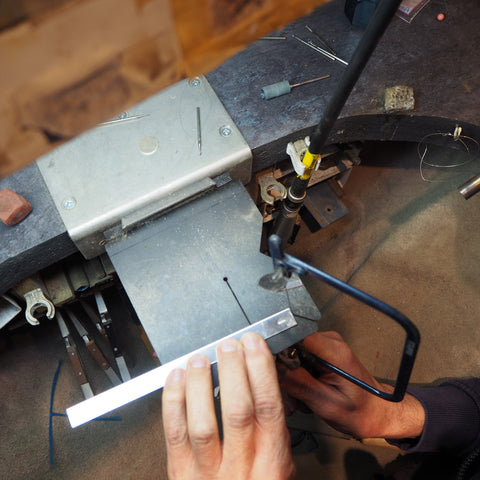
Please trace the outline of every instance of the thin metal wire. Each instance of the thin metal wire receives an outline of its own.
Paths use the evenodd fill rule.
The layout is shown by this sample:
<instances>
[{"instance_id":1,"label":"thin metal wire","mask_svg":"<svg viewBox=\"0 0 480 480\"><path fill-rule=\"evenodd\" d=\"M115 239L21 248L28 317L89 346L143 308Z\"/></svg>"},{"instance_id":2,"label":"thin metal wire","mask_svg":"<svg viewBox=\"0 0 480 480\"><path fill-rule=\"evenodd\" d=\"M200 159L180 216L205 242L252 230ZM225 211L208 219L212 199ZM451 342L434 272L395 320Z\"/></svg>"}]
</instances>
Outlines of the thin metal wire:
<instances>
[{"instance_id":1,"label":"thin metal wire","mask_svg":"<svg viewBox=\"0 0 480 480\"><path fill-rule=\"evenodd\" d=\"M451 137L456 142L460 142L463 146L467 154L470 154L470 150L465 140L470 140L475 144L478 150L480 147L478 142L474 138L463 135L457 135L454 133L440 132L436 132L424 136L417 145L417 152L420 160L419 167L420 175L423 181L431 183L441 183L445 181L431 180L425 177L423 166L426 165L435 168L456 168L467 164L473 161L473 157L465 161L457 163L444 165L432 163L425 161L425 157L428 151L428 147L426 144L422 154L420 148L427 138L434 136Z\"/></svg>"}]
</instances>

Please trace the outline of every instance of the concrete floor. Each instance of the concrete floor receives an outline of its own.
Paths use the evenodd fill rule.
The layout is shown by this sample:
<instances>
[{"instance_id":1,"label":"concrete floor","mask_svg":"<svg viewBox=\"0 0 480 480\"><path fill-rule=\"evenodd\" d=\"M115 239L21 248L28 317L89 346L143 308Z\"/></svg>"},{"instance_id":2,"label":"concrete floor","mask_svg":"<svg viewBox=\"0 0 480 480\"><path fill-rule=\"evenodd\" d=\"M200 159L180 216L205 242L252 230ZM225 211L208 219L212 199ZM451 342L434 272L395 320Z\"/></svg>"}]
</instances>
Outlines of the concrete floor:
<instances>
[{"instance_id":1,"label":"concrete floor","mask_svg":"<svg viewBox=\"0 0 480 480\"><path fill-rule=\"evenodd\" d=\"M410 318L420 329L422 340L412 379L416 383L429 383L443 377L480 375L480 331L475 326L480 308L480 255L476 238L480 217L480 194L466 201L458 194L456 187L480 171L480 159L475 159L458 168L430 168L423 174L434 182L422 181L415 144L369 144L364 150L363 164L355 168L345 188L344 201L351 213L329 227L314 234L302 227L291 253L391 304ZM122 409L123 422L94 422L72 431L63 417L53 417L54 466L50 466L48 428L50 396L53 377L59 360L64 360L58 379L53 410L59 412L82 399L56 326L48 324L39 329L30 329L0 338L0 478L17 479L134 479L166 478L161 421L160 396L157 392ZM399 451L377 446L367 446L334 431L303 413L289 419L289 425L308 432L294 451L299 479L361 480L366 479L453 478L447 473L433 476L414 474L417 460L399 456ZM307 278L307 287L323 314L319 329L339 331L374 375L389 379L394 377L402 340L398 329L391 321L322 285ZM129 361L135 375L154 364L138 343L138 333L131 324L123 334L131 344ZM429 162L447 164L463 162L466 156L446 150L430 149ZM112 293L110 300L121 311L125 311ZM104 380L98 377L96 387L105 388Z\"/></svg>"}]
</instances>

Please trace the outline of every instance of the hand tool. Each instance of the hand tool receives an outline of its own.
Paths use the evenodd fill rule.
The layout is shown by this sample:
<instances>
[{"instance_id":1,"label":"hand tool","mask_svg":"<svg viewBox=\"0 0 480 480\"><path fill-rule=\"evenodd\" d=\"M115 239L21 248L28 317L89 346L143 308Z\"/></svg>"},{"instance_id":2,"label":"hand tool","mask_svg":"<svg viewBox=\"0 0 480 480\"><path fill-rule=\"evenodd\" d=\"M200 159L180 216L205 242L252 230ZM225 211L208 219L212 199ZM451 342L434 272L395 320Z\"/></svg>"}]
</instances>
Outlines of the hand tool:
<instances>
[{"instance_id":1,"label":"hand tool","mask_svg":"<svg viewBox=\"0 0 480 480\"><path fill-rule=\"evenodd\" d=\"M292 85L286 80L269 85L262 88L260 93L262 99L266 100L274 98L290 93L292 88L304 85L324 79L329 78L331 75L325 75L320 77L319 77L298 83Z\"/></svg>"},{"instance_id":2,"label":"hand tool","mask_svg":"<svg viewBox=\"0 0 480 480\"><path fill-rule=\"evenodd\" d=\"M27 321L32 325L39 325L39 321L34 316L36 312L42 313L45 309L45 315L50 319L54 318L55 313L55 309L54 305L51 301L46 298L41 288L37 288L25 293L24 296L26 302L26 306L25 315Z\"/></svg>"},{"instance_id":3,"label":"hand tool","mask_svg":"<svg viewBox=\"0 0 480 480\"><path fill-rule=\"evenodd\" d=\"M239 339L247 332L256 332L268 341L272 337L297 325L295 318L289 308L277 313L217 341L211 343L195 351L176 359L109 390L101 393L90 399L73 406L66 410L72 429L127 404L152 392L164 387L166 379L171 371L177 368L185 368L189 358L196 354L202 354L207 356L212 364L216 364L216 348L219 343L227 338L235 338Z\"/></svg>"},{"instance_id":4,"label":"hand tool","mask_svg":"<svg viewBox=\"0 0 480 480\"><path fill-rule=\"evenodd\" d=\"M41 276L37 274L24 279L12 288L12 293L18 297L24 297L26 304L25 313L25 317L28 323L35 326L41 323L37 320L42 316L47 316L48 319L52 319L55 314L55 307L53 303L50 299L46 297L47 290Z\"/></svg>"},{"instance_id":5,"label":"hand tool","mask_svg":"<svg viewBox=\"0 0 480 480\"><path fill-rule=\"evenodd\" d=\"M333 48L329 45L323 37L322 37L308 25L306 25L305 28L315 36L324 46L329 52L335 55L337 55Z\"/></svg>"},{"instance_id":6,"label":"hand tool","mask_svg":"<svg viewBox=\"0 0 480 480\"><path fill-rule=\"evenodd\" d=\"M306 41L295 35L292 35L296 40L302 43L308 47L320 53L328 58L333 61L338 61L348 67L348 63L334 54L330 52L325 50L312 42L311 40L307 41Z\"/></svg>"},{"instance_id":7,"label":"hand tool","mask_svg":"<svg viewBox=\"0 0 480 480\"><path fill-rule=\"evenodd\" d=\"M83 394L86 399L93 397L94 395L85 373L81 360L78 354L77 348L72 338L62 315L60 311L57 310L56 315L57 322L59 326L61 334L64 340L67 352L73 367L77 379L80 385Z\"/></svg>"},{"instance_id":8,"label":"hand tool","mask_svg":"<svg viewBox=\"0 0 480 480\"><path fill-rule=\"evenodd\" d=\"M260 278L259 285L267 290L278 292L283 290L292 274L301 275L310 274L327 284L391 318L403 328L406 334L402 357L393 393L383 392L353 376L339 368L307 351L301 345L294 346L301 362L308 365L311 370L318 370L319 366L326 367L369 392L386 400L394 402L398 402L403 399L413 367L420 340L420 335L415 325L404 315L392 307L360 290L314 267L299 259L284 253L282 249L282 241L280 237L272 234L269 238L269 249L272 257L274 269L273 273Z\"/></svg>"},{"instance_id":9,"label":"hand tool","mask_svg":"<svg viewBox=\"0 0 480 480\"><path fill-rule=\"evenodd\" d=\"M90 305L84 300L80 298L80 303L90 319L93 323L97 329L107 343L107 344L111 346L107 335L105 329L101 323L100 317L98 315Z\"/></svg>"},{"instance_id":10,"label":"hand tool","mask_svg":"<svg viewBox=\"0 0 480 480\"><path fill-rule=\"evenodd\" d=\"M111 366L98 347L95 342L90 336L85 328L70 308L66 307L66 311L74 326L77 331L82 338L87 348L95 360L105 373L114 386L121 384L121 381Z\"/></svg>"},{"instance_id":11,"label":"hand tool","mask_svg":"<svg viewBox=\"0 0 480 480\"><path fill-rule=\"evenodd\" d=\"M106 334L108 338L114 354L115 358L121 377L124 382L131 379L131 376L129 372L123 355L118 345L115 333L113 329L112 321L101 293L96 291L95 298L100 316L102 325L105 329Z\"/></svg>"}]
</instances>

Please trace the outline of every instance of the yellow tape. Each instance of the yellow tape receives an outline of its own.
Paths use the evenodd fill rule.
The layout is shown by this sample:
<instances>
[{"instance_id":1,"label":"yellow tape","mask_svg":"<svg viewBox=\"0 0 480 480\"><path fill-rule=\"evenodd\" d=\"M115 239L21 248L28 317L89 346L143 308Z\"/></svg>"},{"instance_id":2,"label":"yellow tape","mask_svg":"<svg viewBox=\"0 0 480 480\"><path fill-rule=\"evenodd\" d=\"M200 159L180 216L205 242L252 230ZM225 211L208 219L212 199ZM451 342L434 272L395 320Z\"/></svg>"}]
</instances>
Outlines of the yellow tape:
<instances>
[{"instance_id":1,"label":"yellow tape","mask_svg":"<svg viewBox=\"0 0 480 480\"><path fill-rule=\"evenodd\" d=\"M299 177L303 180L308 180L311 176L316 167L317 161L321 155L317 154L313 154L307 150L304 155L302 162L305 166L305 171L303 175L299 175Z\"/></svg>"}]
</instances>

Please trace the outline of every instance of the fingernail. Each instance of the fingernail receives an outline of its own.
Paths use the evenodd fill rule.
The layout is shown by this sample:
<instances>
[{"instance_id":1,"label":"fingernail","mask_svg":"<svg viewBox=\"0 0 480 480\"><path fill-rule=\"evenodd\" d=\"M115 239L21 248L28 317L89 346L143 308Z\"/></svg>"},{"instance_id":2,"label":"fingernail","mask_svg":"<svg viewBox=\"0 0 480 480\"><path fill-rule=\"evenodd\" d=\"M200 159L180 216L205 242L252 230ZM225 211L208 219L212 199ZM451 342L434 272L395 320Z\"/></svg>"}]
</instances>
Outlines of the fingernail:
<instances>
[{"instance_id":1,"label":"fingernail","mask_svg":"<svg viewBox=\"0 0 480 480\"><path fill-rule=\"evenodd\" d=\"M203 356L198 355L191 358L189 364L194 368L203 368L207 367L207 361L205 357Z\"/></svg>"},{"instance_id":2,"label":"fingernail","mask_svg":"<svg viewBox=\"0 0 480 480\"><path fill-rule=\"evenodd\" d=\"M259 336L253 333L248 333L243 336L242 341L242 342L246 349L251 350L255 350L259 348L260 346L260 340Z\"/></svg>"},{"instance_id":3,"label":"fingernail","mask_svg":"<svg viewBox=\"0 0 480 480\"><path fill-rule=\"evenodd\" d=\"M178 382L182 380L184 373L182 370L177 368L178 369L174 369L169 375L168 378L169 382Z\"/></svg>"},{"instance_id":4,"label":"fingernail","mask_svg":"<svg viewBox=\"0 0 480 480\"><path fill-rule=\"evenodd\" d=\"M236 341L232 339L227 339L220 344L220 350L225 353L236 351L238 347L237 345L237 341Z\"/></svg>"}]
</instances>

